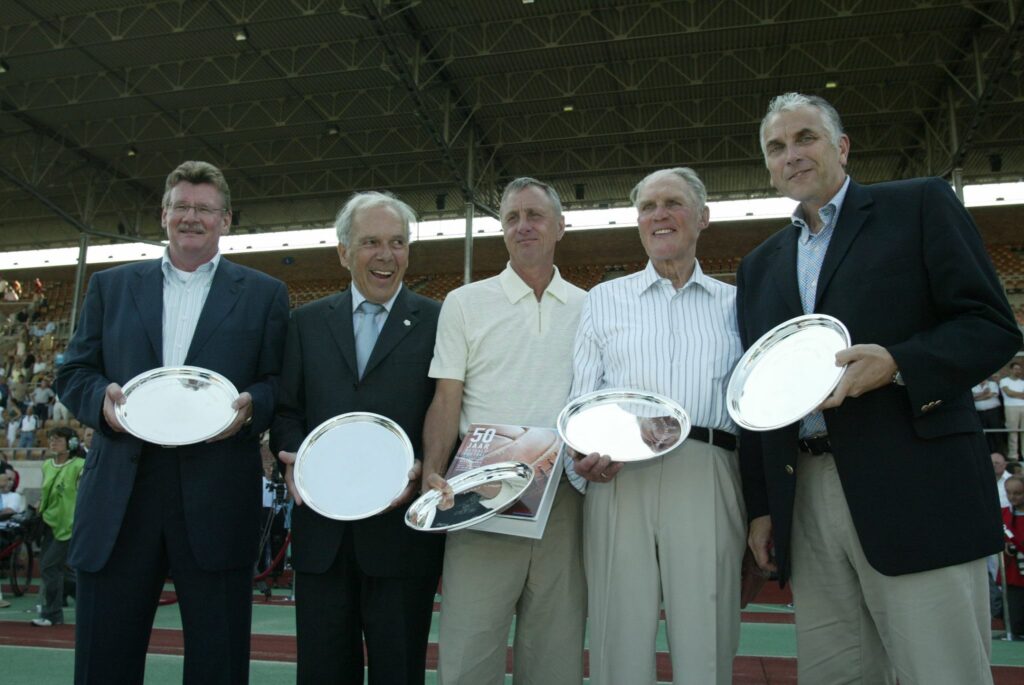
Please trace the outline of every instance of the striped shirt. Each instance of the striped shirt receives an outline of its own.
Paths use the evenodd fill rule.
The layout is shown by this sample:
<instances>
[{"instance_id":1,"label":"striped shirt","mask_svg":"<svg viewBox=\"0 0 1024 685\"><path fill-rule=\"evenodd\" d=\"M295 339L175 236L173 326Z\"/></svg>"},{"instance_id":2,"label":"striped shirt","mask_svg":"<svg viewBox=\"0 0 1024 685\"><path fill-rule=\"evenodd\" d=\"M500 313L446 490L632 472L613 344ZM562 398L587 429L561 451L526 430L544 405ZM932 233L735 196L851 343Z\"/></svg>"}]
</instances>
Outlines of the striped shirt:
<instances>
[{"instance_id":1,"label":"striped shirt","mask_svg":"<svg viewBox=\"0 0 1024 685\"><path fill-rule=\"evenodd\" d=\"M166 249L161 262L163 274L163 307L162 328L163 366L180 366L184 364L198 321L208 295L220 258L219 252L208 262L200 266L193 272L182 271L171 263Z\"/></svg>"},{"instance_id":2,"label":"striped shirt","mask_svg":"<svg viewBox=\"0 0 1024 685\"><path fill-rule=\"evenodd\" d=\"M678 290L649 263L643 271L595 286L586 297L574 348L574 376L570 394L571 399L602 388L625 388L659 393L677 401L688 413L692 424L737 434L738 430L727 412L725 398L729 377L742 352L735 312L735 287L705 276L696 261L691 279ZM574 486L583 491L585 482L572 472Z\"/></svg>"}]
</instances>

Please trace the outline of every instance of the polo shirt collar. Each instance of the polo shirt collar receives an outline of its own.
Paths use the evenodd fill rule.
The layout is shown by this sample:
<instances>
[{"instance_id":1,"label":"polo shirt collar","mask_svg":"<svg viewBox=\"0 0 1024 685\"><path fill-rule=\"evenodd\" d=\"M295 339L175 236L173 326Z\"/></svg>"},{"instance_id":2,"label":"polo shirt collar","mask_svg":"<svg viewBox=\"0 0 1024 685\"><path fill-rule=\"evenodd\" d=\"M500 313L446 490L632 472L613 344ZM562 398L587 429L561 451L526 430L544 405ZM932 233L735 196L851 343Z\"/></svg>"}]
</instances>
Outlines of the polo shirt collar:
<instances>
[{"instance_id":1,"label":"polo shirt collar","mask_svg":"<svg viewBox=\"0 0 1024 685\"><path fill-rule=\"evenodd\" d=\"M502 289L509 302L514 304L528 295L533 296L533 289L523 281L508 262L505 269L499 275L499 281ZM555 265L552 279L544 291L545 295L550 294L562 303L567 302L569 294L568 284L560 275L559 269Z\"/></svg>"}]
</instances>

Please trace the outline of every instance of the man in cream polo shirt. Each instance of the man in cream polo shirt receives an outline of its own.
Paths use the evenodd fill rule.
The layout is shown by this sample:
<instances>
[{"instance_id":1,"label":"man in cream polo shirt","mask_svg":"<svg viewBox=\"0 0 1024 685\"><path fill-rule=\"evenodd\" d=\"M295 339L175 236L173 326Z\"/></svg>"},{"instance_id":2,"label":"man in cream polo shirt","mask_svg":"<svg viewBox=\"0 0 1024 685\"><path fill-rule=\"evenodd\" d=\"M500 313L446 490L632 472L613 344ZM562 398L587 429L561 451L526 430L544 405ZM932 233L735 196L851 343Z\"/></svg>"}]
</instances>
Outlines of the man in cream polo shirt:
<instances>
[{"instance_id":1,"label":"man in cream polo shirt","mask_svg":"<svg viewBox=\"0 0 1024 685\"><path fill-rule=\"evenodd\" d=\"M473 422L553 427L570 389L572 346L585 292L563 280L553 262L556 244L565 232L560 202L555 189L533 178L518 178L505 188L499 213L510 262L500 275L458 288L447 296L440 314L435 351L429 375L437 379L435 395L424 425L424 488L446 488L443 476L458 438ZM517 681L555 685L581 683L586 594L581 545L582 496L564 479L559 486L542 540L468 530L448 534L443 571L438 674L441 685L492 685L504 682L508 634L514 614L516 621L513 668Z\"/></svg>"}]
</instances>

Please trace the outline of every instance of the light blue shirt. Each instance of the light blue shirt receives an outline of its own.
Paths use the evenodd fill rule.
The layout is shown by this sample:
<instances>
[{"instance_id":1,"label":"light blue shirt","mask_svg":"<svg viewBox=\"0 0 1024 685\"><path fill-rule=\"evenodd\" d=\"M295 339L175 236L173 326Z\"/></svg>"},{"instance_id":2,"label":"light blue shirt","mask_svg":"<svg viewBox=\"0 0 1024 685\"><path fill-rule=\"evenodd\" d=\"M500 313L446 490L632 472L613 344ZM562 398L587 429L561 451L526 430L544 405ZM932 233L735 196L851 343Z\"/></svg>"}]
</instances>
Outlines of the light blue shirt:
<instances>
[{"instance_id":1,"label":"light blue shirt","mask_svg":"<svg viewBox=\"0 0 1024 685\"><path fill-rule=\"evenodd\" d=\"M213 278L220 260L219 252L208 262L200 266L194 272L187 272L179 269L172 264L166 249L161 261L163 280L162 353L164 366L180 366L184 364L198 321L211 287Z\"/></svg>"},{"instance_id":2,"label":"light blue shirt","mask_svg":"<svg viewBox=\"0 0 1024 685\"><path fill-rule=\"evenodd\" d=\"M848 175L841 187L834 197L817 212L823 225L817 234L811 233L803 212L802 206L798 206L792 217L792 223L800 228L800 234L797 241L797 278L804 314L813 313L819 276L850 181ZM825 433L826 425L823 416L820 412L815 412L802 419L800 427L800 437L804 438Z\"/></svg>"},{"instance_id":3,"label":"light blue shirt","mask_svg":"<svg viewBox=\"0 0 1024 685\"><path fill-rule=\"evenodd\" d=\"M357 308L366 299L358 289L354 281L351 283L352 303L353 331L358 330L361 324L363 319L367 314ZM382 303L383 309L375 314L374 317L378 335L383 327L398 295L404 286L401 282L392 297L386 302Z\"/></svg>"}]
</instances>

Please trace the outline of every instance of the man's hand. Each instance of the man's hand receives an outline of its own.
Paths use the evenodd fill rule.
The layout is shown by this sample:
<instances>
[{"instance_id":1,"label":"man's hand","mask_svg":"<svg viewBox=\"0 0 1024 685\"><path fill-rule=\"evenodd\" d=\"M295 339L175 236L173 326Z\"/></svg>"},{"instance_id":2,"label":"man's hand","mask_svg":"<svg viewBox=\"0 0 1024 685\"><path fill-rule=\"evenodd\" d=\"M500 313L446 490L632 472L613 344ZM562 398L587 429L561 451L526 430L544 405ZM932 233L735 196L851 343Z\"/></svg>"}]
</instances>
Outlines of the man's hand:
<instances>
[{"instance_id":1,"label":"man's hand","mask_svg":"<svg viewBox=\"0 0 1024 685\"><path fill-rule=\"evenodd\" d=\"M622 468L625 463L612 461L610 457L595 452L585 456L572 450L574 462L574 471L587 481L599 483L609 483Z\"/></svg>"},{"instance_id":2,"label":"man's hand","mask_svg":"<svg viewBox=\"0 0 1024 685\"><path fill-rule=\"evenodd\" d=\"M422 470L422 461L416 458L412 467L407 475L408 479L408 483L401 493L389 505L388 510L393 509L410 501L419 489Z\"/></svg>"},{"instance_id":3,"label":"man's hand","mask_svg":"<svg viewBox=\"0 0 1024 685\"><path fill-rule=\"evenodd\" d=\"M232 404L232 408L236 410L236 416L230 425L223 431L206 442L214 442L228 438L236 434L252 418L254 409L251 394L247 392L243 392L236 398Z\"/></svg>"},{"instance_id":4,"label":"man's hand","mask_svg":"<svg viewBox=\"0 0 1024 685\"><path fill-rule=\"evenodd\" d=\"M442 500L438 506L438 510L445 511L451 508L454 504L454 491L445 479L440 474L432 473L423 479L422 492L425 493L431 489L440 491L442 494Z\"/></svg>"},{"instance_id":5,"label":"man's hand","mask_svg":"<svg viewBox=\"0 0 1024 685\"><path fill-rule=\"evenodd\" d=\"M299 493L295 486L293 474L293 467L297 457L297 453L281 450L277 455L279 460L285 464L285 480L289 493L291 493L296 506L302 506L303 502Z\"/></svg>"},{"instance_id":6,"label":"man's hand","mask_svg":"<svg viewBox=\"0 0 1024 685\"><path fill-rule=\"evenodd\" d=\"M125 403L125 396L120 385L116 383L110 383L106 388L103 403L103 416L110 428L117 432L126 432L116 415L115 410L116 405Z\"/></svg>"},{"instance_id":7,"label":"man's hand","mask_svg":"<svg viewBox=\"0 0 1024 685\"><path fill-rule=\"evenodd\" d=\"M890 353L884 347L874 344L859 344L840 351L836 354L836 366L847 366L846 372L835 390L817 409L821 410L839 407L847 397L858 397L868 392L890 384L898 368Z\"/></svg>"},{"instance_id":8,"label":"man's hand","mask_svg":"<svg viewBox=\"0 0 1024 685\"><path fill-rule=\"evenodd\" d=\"M777 568L772 551L772 525L770 516L765 515L755 518L750 522L748 536L748 545L758 566L765 572L776 572Z\"/></svg>"}]
</instances>

